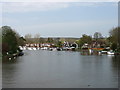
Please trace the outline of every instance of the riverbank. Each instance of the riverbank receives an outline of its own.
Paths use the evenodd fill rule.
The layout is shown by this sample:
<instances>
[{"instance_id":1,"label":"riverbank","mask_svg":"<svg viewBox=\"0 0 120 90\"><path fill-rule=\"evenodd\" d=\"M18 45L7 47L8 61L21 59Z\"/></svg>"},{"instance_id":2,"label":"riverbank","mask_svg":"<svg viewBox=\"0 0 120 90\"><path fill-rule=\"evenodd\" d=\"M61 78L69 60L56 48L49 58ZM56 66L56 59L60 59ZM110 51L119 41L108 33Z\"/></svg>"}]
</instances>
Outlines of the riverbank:
<instances>
[{"instance_id":1,"label":"riverbank","mask_svg":"<svg viewBox=\"0 0 120 90\"><path fill-rule=\"evenodd\" d=\"M110 49L105 51L105 48L84 48L84 49L72 47L26 47L24 46L19 48L22 50L42 50L55 51L74 51L81 52L82 55L99 55L103 54L112 55L120 55L120 52L117 52Z\"/></svg>"}]
</instances>

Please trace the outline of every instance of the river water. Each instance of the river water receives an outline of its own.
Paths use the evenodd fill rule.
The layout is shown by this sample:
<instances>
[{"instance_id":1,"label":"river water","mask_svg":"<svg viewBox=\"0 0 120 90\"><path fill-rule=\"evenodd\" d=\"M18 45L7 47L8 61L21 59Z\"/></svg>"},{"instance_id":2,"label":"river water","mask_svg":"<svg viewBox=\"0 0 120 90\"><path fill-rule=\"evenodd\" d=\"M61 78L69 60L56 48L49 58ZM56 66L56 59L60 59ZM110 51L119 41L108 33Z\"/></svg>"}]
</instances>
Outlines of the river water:
<instances>
[{"instance_id":1,"label":"river water","mask_svg":"<svg viewBox=\"0 0 120 90\"><path fill-rule=\"evenodd\" d=\"M84 56L79 53L81 52L63 51L43 51L45 50L27 51L28 50L24 51L25 55L17 58L17 59L12 62L8 63L3 63L2 68L3 72L2 70L2 84L3 88L117 88L118 86L118 60L120 57L120 56L113 56L103 55L99 56L95 55Z\"/></svg>"}]
</instances>

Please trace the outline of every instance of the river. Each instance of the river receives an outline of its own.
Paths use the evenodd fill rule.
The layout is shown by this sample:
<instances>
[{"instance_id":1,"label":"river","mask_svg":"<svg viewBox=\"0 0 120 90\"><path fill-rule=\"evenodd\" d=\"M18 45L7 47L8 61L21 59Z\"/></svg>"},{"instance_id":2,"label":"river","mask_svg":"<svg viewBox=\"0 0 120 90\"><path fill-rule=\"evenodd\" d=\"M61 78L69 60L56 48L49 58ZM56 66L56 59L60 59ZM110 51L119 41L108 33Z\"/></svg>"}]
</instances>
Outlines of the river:
<instances>
[{"instance_id":1,"label":"river","mask_svg":"<svg viewBox=\"0 0 120 90\"><path fill-rule=\"evenodd\" d=\"M7 63L3 63L2 68L3 72L2 70L3 77L2 75L2 87L5 88L117 88L118 86L118 60L120 57L120 56L113 56L103 55L99 56L97 55L93 55L85 56L80 54L80 52L64 51L50 51L42 50L30 51L26 50L25 52L24 50L25 55L17 58L17 59L12 62Z\"/></svg>"}]
</instances>

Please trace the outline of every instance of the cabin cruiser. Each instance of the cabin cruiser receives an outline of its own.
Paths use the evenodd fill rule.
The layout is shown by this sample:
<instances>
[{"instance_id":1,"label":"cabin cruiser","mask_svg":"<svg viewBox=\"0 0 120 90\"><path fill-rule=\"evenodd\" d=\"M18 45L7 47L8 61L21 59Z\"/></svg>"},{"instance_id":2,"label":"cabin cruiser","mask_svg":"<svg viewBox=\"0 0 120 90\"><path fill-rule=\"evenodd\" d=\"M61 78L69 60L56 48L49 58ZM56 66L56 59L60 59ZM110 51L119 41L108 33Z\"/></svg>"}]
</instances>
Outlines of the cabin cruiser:
<instances>
[{"instance_id":1,"label":"cabin cruiser","mask_svg":"<svg viewBox=\"0 0 120 90\"><path fill-rule=\"evenodd\" d=\"M111 50L106 53L109 55L114 55L115 53Z\"/></svg>"}]
</instances>

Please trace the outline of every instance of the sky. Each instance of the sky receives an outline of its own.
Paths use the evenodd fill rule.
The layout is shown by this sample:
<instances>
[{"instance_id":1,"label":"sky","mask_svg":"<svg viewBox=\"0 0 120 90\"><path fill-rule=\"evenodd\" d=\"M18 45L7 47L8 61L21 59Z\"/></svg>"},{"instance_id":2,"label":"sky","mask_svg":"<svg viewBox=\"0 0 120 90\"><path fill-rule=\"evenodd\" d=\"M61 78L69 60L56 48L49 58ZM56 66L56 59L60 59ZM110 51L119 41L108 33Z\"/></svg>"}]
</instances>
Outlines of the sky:
<instances>
[{"instance_id":1,"label":"sky","mask_svg":"<svg viewBox=\"0 0 120 90\"><path fill-rule=\"evenodd\" d=\"M33 36L38 33L39 33L41 37L76 37L78 38L82 36L82 34L92 35L96 32L98 32L102 33L103 36L108 36L111 29L118 26L118 3L116 2L72 2L47 2L13 2L9 2L5 1L7 2L2 2L2 26L7 25L7 26L11 26L11 28L16 30L21 36L23 36L29 33L30 34L34 35Z\"/></svg>"}]
</instances>

